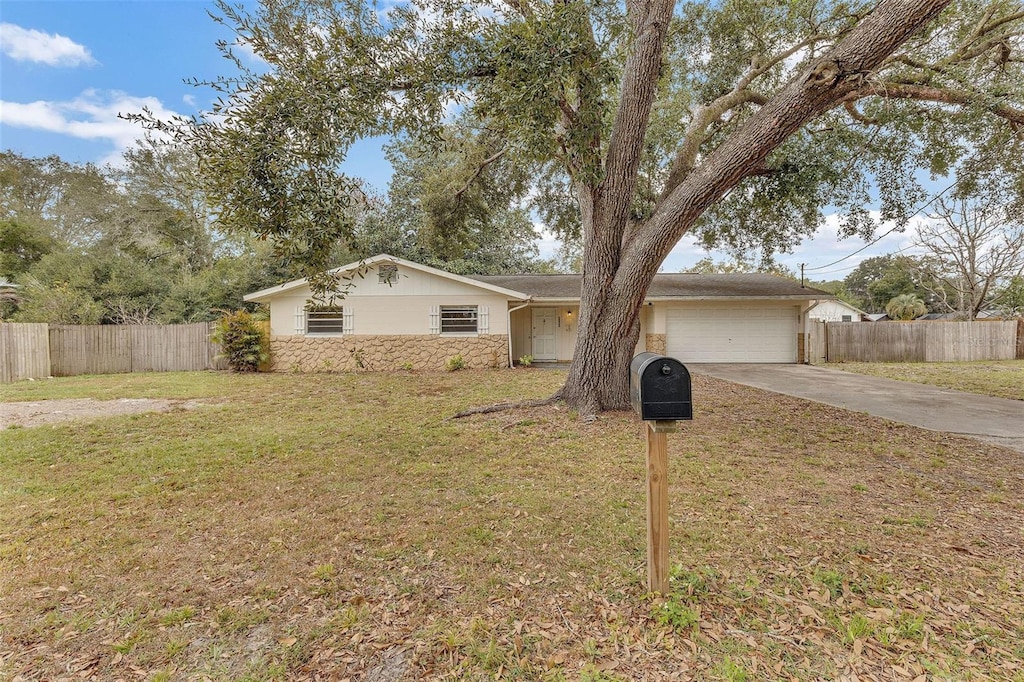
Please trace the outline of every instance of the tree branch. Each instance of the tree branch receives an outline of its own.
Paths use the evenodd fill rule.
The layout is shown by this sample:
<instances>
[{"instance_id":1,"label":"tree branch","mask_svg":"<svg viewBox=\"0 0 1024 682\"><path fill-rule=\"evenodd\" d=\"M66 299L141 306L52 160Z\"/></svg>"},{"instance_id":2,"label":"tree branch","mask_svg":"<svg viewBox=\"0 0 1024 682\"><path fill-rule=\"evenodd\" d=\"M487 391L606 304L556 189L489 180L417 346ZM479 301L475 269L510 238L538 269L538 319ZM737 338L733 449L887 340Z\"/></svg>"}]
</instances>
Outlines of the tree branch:
<instances>
[{"instance_id":1,"label":"tree branch","mask_svg":"<svg viewBox=\"0 0 1024 682\"><path fill-rule=\"evenodd\" d=\"M911 99L945 104L968 105L979 105L991 113L1014 123L1024 125L1024 109L1017 108L1001 102L994 102L977 94L966 91L930 86L890 82L876 83L867 82L864 86L848 94L843 100L844 104L872 96L894 99Z\"/></svg>"},{"instance_id":2,"label":"tree branch","mask_svg":"<svg viewBox=\"0 0 1024 682\"><path fill-rule=\"evenodd\" d=\"M503 148L491 156L485 159L479 164L471 175L466 181L461 188L454 193L453 199L458 199L468 190L474 180L479 177L484 168L501 158L506 152L506 148Z\"/></svg>"},{"instance_id":3,"label":"tree branch","mask_svg":"<svg viewBox=\"0 0 1024 682\"><path fill-rule=\"evenodd\" d=\"M691 170L696 162L700 147L706 138L707 127L720 120L725 113L746 103L764 104L768 99L747 89L735 90L717 99L709 105L699 108L688 125L683 137L683 142L674 157L666 183L662 193L662 198L667 197L682 181Z\"/></svg>"},{"instance_id":4,"label":"tree branch","mask_svg":"<svg viewBox=\"0 0 1024 682\"><path fill-rule=\"evenodd\" d=\"M768 99L748 89L753 81L777 65L800 51L824 39L826 35L815 33L762 63L760 59L756 57L752 60L750 66L737 82L732 91L718 98L710 104L698 108L687 127L682 139L683 140L672 161L668 178L662 192L662 198L666 198L693 168L701 145L706 138L708 126L718 121L731 110L748 103L763 105Z\"/></svg>"},{"instance_id":5,"label":"tree branch","mask_svg":"<svg viewBox=\"0 0 1024 682\"><path fill-rule=\"evenodd\" d=\"M709 207L747 177L751 170L760 167L769 154L809 121L840 104L852 93L863 89L867 75L873 72L903 43L941 13L951 0L881 0L872 12L761 107L716 149L665 198L642 228L634 232L621 257L623 277L653 276L668 252Z\"/></svg>"},{"instance_id":6,"label":"tree branch","mask_svg":"<svg viewBox=\"0 0 1024 682\"><path fill-rule=\"evenodd\" d=\"M851 117L858 122L868 125L876 125L880 122L876 119L866 116L856 108L856 107L853 101L844 102L844 107Z\"/></svg>"},{"instance_id":7,"label":"tree branch","mask_svg":"<svg viewBox=\"0 0 1024 682\"><path fill-rule=\"evenodd\" d=\"M606 226L625 226L637 180L637 173L642 155L645 136L660 74L662 49L674 5L673 0L648 0L645 13L637 13L636 36L624 66L619 104L608 145L605 177L602 183L602 193L609 201Z\"/></svg>"}]
</instances>

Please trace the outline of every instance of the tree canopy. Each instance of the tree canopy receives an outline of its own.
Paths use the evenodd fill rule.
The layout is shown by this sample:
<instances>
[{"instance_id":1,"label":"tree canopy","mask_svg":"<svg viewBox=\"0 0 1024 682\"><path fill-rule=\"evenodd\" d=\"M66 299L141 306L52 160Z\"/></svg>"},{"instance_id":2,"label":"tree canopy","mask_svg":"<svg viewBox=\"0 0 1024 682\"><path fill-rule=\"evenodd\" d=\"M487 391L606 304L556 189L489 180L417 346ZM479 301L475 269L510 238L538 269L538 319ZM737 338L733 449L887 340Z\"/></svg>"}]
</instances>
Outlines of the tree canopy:
<instances>
[{"instance_id":1,"label":"tree canopy","mask_svg":"<svg viewBox=\"0 0 1024 682\"><path fill-rule=\"evenodd\" d=\"M749 0L708 3L638 0L616 3L521 0L462 2L422 0L382 8L356 0L265 0L252 12L221 2L219 18L264 62L255 70L236 59L237 72L211 84L222 96L209 114L195 119L149 122L171 132L198 152L201 175L225 222L276 240L314 275L326 266L331 244L355 233L356 183L338 170L353 140L369 135L400 135L452 158L450 172L483 184L487 174L470 171L506 157L532 172L521 190L554 229L581 236L583 277L576 357L561 396L585 412L625 405L628 363L639 334L639 312L647 287L663 259L685 233L740 254L755 249L765 257L791 247L817 227L826 208L843 214L842 234L869 234L876 225L868 206L878 205L882 219L904 225L924 196L927 177L954 174L964 188L1020 172L1024 96L1020 51L1024 11L1016 1L903 0L765 3ZM475 143L462 148L444 130L454 108L477 126ZM474 217L465 200L469 190L456 189L442 214L460 222Z\"/></svg>"},{"instance_id":2,"label":"tree canopy","mask_svg":"<svg viewBox=\"0 0 1024 682\"><path fill-rule=\"evenodd\" d=\"M123 168L103 168L66 162L56 157L26 158L9 151L0 155L0 278L16 283L15 295L4 297L0 315L22 321L77 324L183 322L214 320L216 309L241 307L243 294L296 274L253 237L226 239L212 222L202 190L194 183L195 161L188 150L143 142L127 152Z\"/></svg>"}]
</instances>

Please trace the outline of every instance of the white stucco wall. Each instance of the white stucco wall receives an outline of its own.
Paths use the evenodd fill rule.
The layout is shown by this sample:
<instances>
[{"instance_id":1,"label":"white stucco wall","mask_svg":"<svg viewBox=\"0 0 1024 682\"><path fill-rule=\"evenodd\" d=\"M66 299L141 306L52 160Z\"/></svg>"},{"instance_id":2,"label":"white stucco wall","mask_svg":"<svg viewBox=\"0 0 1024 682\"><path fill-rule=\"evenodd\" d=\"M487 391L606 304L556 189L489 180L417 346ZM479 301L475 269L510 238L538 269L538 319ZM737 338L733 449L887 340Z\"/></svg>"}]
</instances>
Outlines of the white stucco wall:
<instances>
[{"instance_id":1,"label":"white stucco wall","mask_svg":"<svg viewBox=\"0 0 1024 682\"><path fill-rule=\"evenodd\" d=\"M431 334L431 310L432 306L473 305L488 309L488 334L507 334L507 297L476 287L399 265L398 276L389 283L379 282L376 266L362 278L356 277L337 304L343 306L351 316L353 335L373 335ZM296 311L303 308L312 295L308 286L304 286L269 298L271 330L271 336L287 336L296 334Z\"/></svg>"},{"instance_id":2,"label":"white stucco wall","mask_svg":"<svg viewBox=\"0 0 1024 682\"><path fill-rule=\"evenodd\" d=\"M808 313L808 319L818 320L828 322L839 322L844 321L842 316L849 316L851 319L845 321L861 322L861 312L855 308L839 300L828 300L819 303L811 308Z\"/></svg>"}]
</instances>

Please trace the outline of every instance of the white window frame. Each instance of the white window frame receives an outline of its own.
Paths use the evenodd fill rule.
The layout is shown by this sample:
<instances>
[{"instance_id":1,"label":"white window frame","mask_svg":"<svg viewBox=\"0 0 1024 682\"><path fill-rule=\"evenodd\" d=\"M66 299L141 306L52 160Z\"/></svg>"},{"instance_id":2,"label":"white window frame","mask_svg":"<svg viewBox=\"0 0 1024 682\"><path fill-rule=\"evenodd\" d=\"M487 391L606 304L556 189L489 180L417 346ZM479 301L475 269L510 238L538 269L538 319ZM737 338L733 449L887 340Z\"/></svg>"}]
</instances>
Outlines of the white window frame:
<instances>
[{"instance_id":1,"label":"white window frame","mask_svg":"<svg viewBox=\"0 0 1024 682\"><path fill-rule=\"evenodd\" d=\"M340 336L351 331L351 314L342 306L318 306L305 310L305 319L304 328L306 336ZM319 322L326 323L327 331L311 329L310 322Z\"/></svg>"},{"instance_id":2,"label":"white window frame","mask_svg":"<svg viewBox=\"0 0 1024 682\"><path fill-rule=\"evenodd\" d=\"M438 316L438 332L444 336L478 336L481 332L481 306L475 305L440 305ZM470 318L473 323L473 329L451 329L452 326L469 327L466 323L459 324L460 320L468 321ZM462 317L462 315L472 312L472 318Z\"/></svg>"}]
</instances>

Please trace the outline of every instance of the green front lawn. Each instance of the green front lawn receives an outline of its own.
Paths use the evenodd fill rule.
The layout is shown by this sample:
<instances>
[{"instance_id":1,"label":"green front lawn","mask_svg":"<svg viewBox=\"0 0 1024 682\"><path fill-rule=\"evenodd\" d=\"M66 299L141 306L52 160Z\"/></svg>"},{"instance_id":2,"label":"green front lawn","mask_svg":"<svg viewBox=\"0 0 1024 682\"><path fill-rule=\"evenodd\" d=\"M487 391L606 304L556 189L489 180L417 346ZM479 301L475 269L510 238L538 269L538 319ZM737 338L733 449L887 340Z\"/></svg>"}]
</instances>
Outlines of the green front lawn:
<instances>
[{"instance_id":1,"label":"green front lawn","mask_svg":"<svg viewBox=\"0 0 1024 682\"><path fill-rule=\"evenodd\" d=\"M658 600L645 593L644 440L633 414L611 413L588 425L558 406L448 419L460 409L493 402L547 396L565 379L561 371L503 370L442 374L240 375L205 373L72 378L5 386L0 399L164 397L201 399L197 408L50 426L8 428L0 433L0 679L363 679L374 669L408 670L405 679L634 680L829 680L858 675L863 679L1024 680L1024 492L1021 455L979 442L931 432L695 375L695 419L670 437L672 595Z\"/></svg>"},{"instance_id":2,"label":"green front lawn","mask_svg":"<svg viewBox=\"0 0 1024 682\"><path fill-rule=\"evenodd\" d=\"M928 384L962 391L1018 400L1024 400L1024 360L1006 361L964 362L960 363L838 363L829 366L837 369L898 380Z\"/></svg>"}]
</instances>

